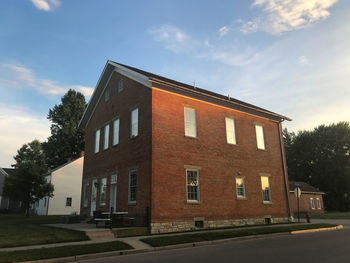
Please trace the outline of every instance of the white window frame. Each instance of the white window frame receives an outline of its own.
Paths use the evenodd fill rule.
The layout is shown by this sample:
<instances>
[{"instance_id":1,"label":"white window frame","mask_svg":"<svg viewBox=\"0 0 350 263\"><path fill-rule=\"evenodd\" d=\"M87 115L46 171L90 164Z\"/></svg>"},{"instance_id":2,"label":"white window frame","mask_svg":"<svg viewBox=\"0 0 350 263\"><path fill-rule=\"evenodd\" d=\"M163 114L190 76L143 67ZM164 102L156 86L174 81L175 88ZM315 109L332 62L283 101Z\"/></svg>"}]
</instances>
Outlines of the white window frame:
<instances>
[{"instance_id":1,"label":"white window frame","mask_svg":"<svg viewBox=\"0 0 350 263\"><path fill-rule=\"evenodd\" d=\"M186 199L188 203L199 203L200 201L200 178L199 169L186 169ZM190 185L190 182L188 180L188 172L196 172L197 174L197 185ZM189 193L188 188L191 187L197 187L197 198L195 199L189 199Z\"/></svg>"},{"instance_id":2,"label":"white window frame","mask_svg":"<svg viewBox=\"0 0 350 263\"><path fill-rule=\"evenodd\" d=\"M314 198L310 198L310 205L312 210L315 210L316 209L315 206Z\"/></svg>"},{"instance_id":3,"label":"white window frame","mask_svg":"<svg viewBox=\"0 0 350 263\"><path fill-rule=\"evenodd\" d=\"M197 136L197 122L196 113L196 109L188 107L184 107L184 116L185 132L185 136L188 137L196 138ZM191 117L190 114L193 114ZM190 119L191 118L193 119Z\"/></svg>"},{"instance_id":4,"label":"white window frame","mask_svg":"<svg viewBox=\"0 0 350 263\"><path fill-rule=\"evenodd\" d=\"M317 208L318 209L322 209L320 198L316 198Z\"/></svg>"},{"instance_id":5,"label":"white window frame","mask_svg":"<svg viewBox=\"0 0 350 263\"><path fill-rule=\"evenodd\" d=\"M256 124L255 127L256 134L257 148L261 150L266 150L265 138L264 131L264 126L260 124Z\"/></svg>"},{"instance_id":6,"label":"white window frame","mask_svg":"<svg viewBox=\"0 0 350 263\"><path fill-rule=\"evenodd\" d=\"M262 175L260 176L261 178L261 185L262 195L263 203L266 204L271 204L272 202L271 187L270 180L270 176L266 175ZM269 199L268 200L264 200L265 196L266 196L265 193L266 189L263 189L263 178L267 178L268 186L268 195Z\"/></svg>"},{"instance_id":7,"label":"white window frame","mask_svg":"<svg viewBox=\"0 0 350 263\"><path fill-rule=\"evenodd\" d=\"M109 148L109 135L110 125L108 124L106 124L104 128L104 139L103 150L105 150Z\"/></svg>"},{"instance_id":8,"label":"white window frame","mask_svg":"<svg viewBox=\"0 0 350 263\"><path fill-rule=\"evenodd\" d=\"M128 182L128 204L136 204L137 196L137 191L138 175L138 170L136 169L132 169L129 171ZM135 185L131 185L131 175L134 175L132 174L136 174L136 183ZM135 197L132 201L131 196L131 188L134 187L135 189Z\"/></svg>"},{"instance_id":9,"label":"white window frame","mask_svg":"<svg viewBox=\"0 0 350 263\"><path fill-rule=\"evenodd\" d=\"M95 145L94 152L95 154L99 152L100 148L99 150L100 146L100 129L99 129L95 131Z\"/></svg>"},{"instance_id":10,"label":"white window frame","mask_svg":"<svg viewBox=\"0 0 350 263\"><path fill-rule=\"evenodd\" d=\"M88 207L89 195L89 181L85 180L87 181L84 181L83 192L83 207Z\"/></svg>"},{"instance_id":11,"label":"white window frame","mask_svg":"<svg viewBox=\"0 0 350 263\"><path fill-rule=\"evenodd\" d=\"M104 205L106 205L107 195L107 177L103 177L102 179L101 177L100 186L100 197L99 195L100 202L99 202L101 206ZM103 198L103 193L104 195L104 201Z\"/></svg>"},{"instance_id":12,"label":"white window frame","mask_svg":"<svg viewBox=\"0 0 350 263\"><path fill-rule=\"evenodd\" d=\"M235 119L230 117L225 117L226 134L227 144L231 144L236 145L236 138L235 123Z\"/></svg>"},{"instance_id":13,"label":"white window frame","mask_svg":"<svg viewBox=\"0 0 350 263\"><path fill-rule=\"evenodd\" d=\"M119 144L119 137L120 123L120 119L118 118L113 121L113 146L115 146Z\"/></svg>"},{"instance_id":14,"label":"white window frame","mask_svg":"<svg viewBox=\"0 0 350 263\"><path fill-rule=\"evenodd\" d=\"M135 108L131 111L130 116L130 138L137 137L138 135L138 126L139 112L138 108Z\"/></svg>"},{"instance_id":15,"label":"white window frame","mask_svg":"<svg viewBox=\"0 0 350 263\"><path fill-rule=\"evenodd\" d=\"M123 92L124 87L123 86L123 79L120 79L118 82L118 87L117 90L119 94L122 90Z\"/></svg>"},{"instance_id":16,"label":"white window frame","mask_svg":"<svg viewBox=\"0 0 350 263\"><path fill-rule=\"evenodd\" d=\"M245 199L246 197L245 184L245 180L244 176L238 176L235 178L236 188L236 195L238 199ZM239 191L238 190L239 188L237 182L238 179L242 179L243 187L243 195L239 195Z\"/></svg>"}]
</instances>

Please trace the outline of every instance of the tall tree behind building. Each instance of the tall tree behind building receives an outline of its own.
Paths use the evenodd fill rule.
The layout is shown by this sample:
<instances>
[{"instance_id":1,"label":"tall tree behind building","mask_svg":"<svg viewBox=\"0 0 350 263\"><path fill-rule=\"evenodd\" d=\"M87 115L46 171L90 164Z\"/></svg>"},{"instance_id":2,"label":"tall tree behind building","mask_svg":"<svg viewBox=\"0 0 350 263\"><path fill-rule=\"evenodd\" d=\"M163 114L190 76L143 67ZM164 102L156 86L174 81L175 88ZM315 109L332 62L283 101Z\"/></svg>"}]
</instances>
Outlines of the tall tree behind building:
<instances>
[{"instance_id":1,"label":"tall tree behind building","mask_svg":"<svg viewBox=\"0 0 350 263\"><path fill-rule=\"evenodd\" d=\"M324 201L326 209L331 210L343 211L350 210L350 124L347 122L342 122L328 126L322 125L311 131L300 131L296 134L284 130L284 134L288 172L290 180L307 182L325 192Z\"/></svg>"},{"instance_id":2,"label":"tall tree behind building","mask_svg":"<svg viewBox=\"0 0 350 263\"><path fill-rule=\"evenodd\" d=\"M69 159L77 158L84 149L84 137L85 133L83 129L79 129L78 126L80 120L85 110L86 104L84 95L71 89L61 98L61 104L53 106L55 107L49 110L48 118L51 122L51 135L48 139L48 141L43 143L43 148L46 155L46 162L51 169L65 163Z\"/></svg>"}]
</instances>

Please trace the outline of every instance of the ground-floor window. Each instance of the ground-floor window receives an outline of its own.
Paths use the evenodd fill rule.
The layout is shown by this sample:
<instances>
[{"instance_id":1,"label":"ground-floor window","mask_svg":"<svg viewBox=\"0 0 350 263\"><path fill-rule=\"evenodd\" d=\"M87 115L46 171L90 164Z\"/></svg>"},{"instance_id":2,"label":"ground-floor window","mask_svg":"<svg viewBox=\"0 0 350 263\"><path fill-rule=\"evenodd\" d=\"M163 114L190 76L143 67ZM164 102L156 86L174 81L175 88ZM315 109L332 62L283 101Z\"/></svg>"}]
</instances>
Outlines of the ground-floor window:
<instances>
[{"instance_id":1,"label":"ground-floor window","mask_svg":"<svg viewBox=\"0 0 350 263\"><path fill-rule=\"evenodd\" d=\"M67 197L66 200L66 205L67 207L71 207L72 205L72 197Z\"/></svg>"},{"instance_id":2,"label":"ground-floor window","mask_svg":"<svg viewBox=\"0 0 350 263\"><path fill-rule=\"evenodd\" d=\"M321 209L321 202L319 198L316 198L317 204L317 208L320 209Z\"/></svg>"},{"instance_id":3,"label":"ground-floor window","mask_svg":"<svg viewBox=\"0 0 350 263\"><path fill-rule=\"evenodd\" d=\"M271 203L272 199L271 198L271 192L270 185L269 176L261 176L261 185L262 189L263 201L265 203Z\"/></svg>"},{"instance_id":4,"label":"ground-floor window","mask_svg":"<svg viewBox=\"0 0 350 263\"><path fill-rule=\"evenodd\" d=\"M137 181L137 169L134 169L129 171L129 179L128 200L129 204L134 204L136 203L136 199Z\"/></svg>"},{"instance_id":5,"label":"ground-floor window","mask_svg":"<svg viewBox=\"0 0 350 263\"><path fill-rule=\"evenodd\" d=\"M86 207L88 206L88 201L89 187L89 183L87 180L84 182L83 191L83 206Z\"/></svg>"},{"instance_id":6,"label":"ground-floor window","mask_svg":"<svg viewBox=\"0 0 350 263\"><path fill-rule=\"evenodd\" d=\"M105 205L106 203L106 198L107 182L107 178L102 178L101 181L100 196L100 205Z\"/></svg>"},{"instance_id":7,"label":"ground-floor window","mask_svg":"<svg viewBox=\"0 0 350 263\"><path fill-rule=\"evenodd\" d=\"M310 201L311 209L315 209L315 205L314 198L310 198Z\"/></svg>"},{"instance_id":8,"label":"ground-floor window","mask_svg":"<svg viewBox=\"0 0 350 263\"><path fill-rule=\"evenodd\" d=\"M200 200L200 194L199 175L199 171L195 169L188 169L186 170L187 176L187 201L192 202L199 202Z\"/></svg>"},{"instance_id":9,"label":"ground-floor window","mask_svg":"<svg viewBox=\"0 0 350 263\"><path fill-rule=\"evenodd\" d=\"M244 177L236 177L236 186L237 198L245 198L245 186Z\"/></svg>"}]
</instances>

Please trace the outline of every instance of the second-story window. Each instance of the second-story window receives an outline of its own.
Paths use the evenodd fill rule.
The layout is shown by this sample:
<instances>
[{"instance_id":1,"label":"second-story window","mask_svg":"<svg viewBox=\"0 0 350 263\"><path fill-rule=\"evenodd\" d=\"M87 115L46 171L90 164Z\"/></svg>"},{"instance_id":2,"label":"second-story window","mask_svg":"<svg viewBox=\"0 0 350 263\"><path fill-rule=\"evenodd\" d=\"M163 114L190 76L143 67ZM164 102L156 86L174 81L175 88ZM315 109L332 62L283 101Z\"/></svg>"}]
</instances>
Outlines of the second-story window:
<instances>
[{"instance_id":1,"label":"second-story window","mask_svg":"<svg viewBox=\"0 0 350 263\"><path fill-rule=\"evenodd\" d=\"M265 150L264 132L263 126L261 125L255 125L256 133L257 144L257 148L260 149Z\"/></svg>"},{"instance_id":2,"label":"second-story window","mask_svg":"<svg viewBox=\"0 0 350 263\"><path fill-rule=\"evenodd\" d=\"M108 123L104 128L104 141L103 148L104 150L108 149L109 145L109 129L110 127Z\"/></svg>"},{"instance_id":3,"label":"second-story window","mask_svg":"<svg viewBox=\"0 0 350 263\"><path fill-rule=\"evenodd\" d=\"M138 108L137 108L133 110L132 109L131 116L131 121L130 132L130 136L131 138L134 137L138 136Z\"/></svg>"},{"instance_id":4,"label":"second-story window","mask_svg":"<svg viewBox=\"0 0 350 263\"><path fill-rule=\"evenodd\" d=\"M106 89L105 94L105 102L107 102L110 98L110 94L108 89Z\"/></svg>"},{"instance_id":5,"label":"second-story window","mask_svg":"<svg viewBox=\"0 0 350 263\"><path fill-rule=\"evenodd\" d=\"M119 145L119 123L120 123L119 119L115 119L117 120L114 120L113 125L113 146L117 145L118 143Z\"/></svg>"},{"instance_id":6,"label":"second-story window","mask_svg":"<svg viewBox=\"0 0 350 263\"><path fill-rule=\"evenodd\" d=\"M235 123L233 118L229 118L227 117L225 118L226 126L226 131L227 143L230 144L236 144L235 126Z\"/></svg>"},{"instance_id":7,"label":"second-story window","mask_svg":"<svg viewBox=\"0 0 350 263\"><path fill-rule=\"evenodd\" d=\"M94 153L98 153L99 152L100 138L100 129L98 129L97 131L96 129L95 136L95 144Z\"/></svg>"},{"instance_id":8,"label":"second-story window","mask_svg":"<svg viewBox=\"0 0 350 263\"><path fill-rule=\"evenodd\" d=\"M122 91L123 89L123 81L121 78L118 83L118 93Z\"/></svg>"},{"instance_id":9,"label":"second-story window","mask_svg":"<svg viewBox=\"0 0 350 263\"><path fill-rule=\"evenodd\" d=\"M185 129L185 136L192 137L197 137L196 118L196 110L194 109L185 107L184 110Z\"/></svg>"}]
</instances>

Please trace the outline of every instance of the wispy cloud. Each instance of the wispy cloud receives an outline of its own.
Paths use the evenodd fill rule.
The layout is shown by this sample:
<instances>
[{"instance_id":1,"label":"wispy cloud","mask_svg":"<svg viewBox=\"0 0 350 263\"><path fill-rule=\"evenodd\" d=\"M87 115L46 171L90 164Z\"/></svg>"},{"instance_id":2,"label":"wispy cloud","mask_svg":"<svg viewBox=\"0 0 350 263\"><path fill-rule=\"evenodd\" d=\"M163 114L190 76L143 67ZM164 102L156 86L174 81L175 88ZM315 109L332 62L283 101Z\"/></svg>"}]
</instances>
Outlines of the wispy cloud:
<instances>
[{"instance_id":1,"label":"wispy cloud","mask_svg":"<svg viewBox=\"0 0 350 263\"><path fill-rule=\"evenodd\" d=\"M61 3L59 0L31 0L34 6L40 10L47 11L51 11L62 4Z\"/></svg>"},{"instance_id":2,"label":"wispy cloud","mask_svg":"<svg viewBox=\"0 0 350 263\"><path fill-rule=\"evenodd\" d=\"M78 91L82 93L87 97L91 96L93 90L92 88L80 85L62 85L57 81L46 79L40 78L36 76L34 72L30 69L24 66L16 64L2 64L0 67L1 71L0 76L0 84L5 87L22 89L20 88L29 88L34 89L38 91L43 94L60 95L66 93L69 89L73 89Z\"/></svg>"},{"instance_id":3,"label":"wispy cloud","mask_svg":"<svg viewBox=\"0 0 350 263\"><path fill-rule=\"evenodd\" d=\"M45 141L50 134L50 124L45 116L39 116L32 112L28 108L18 107L7 104L0 104L0 127L2 127L0 131L0 144L2 148L0 152L0 167L10 167L10 165L14 163L13 156L16 155L17 151L23 144L31 141L36 138L41 141Z\"/></svg>"},{"instance_id":4,"label":"wispy cloud","mask_svg":"<svg viewBox=\"0 0 350 263\"><path fill-rule=\"evenodd\" d=\"M306 56L300 56L298 59L298 64L305 66L310 65L311 65L310 61L309 60Z\"/></svg>"},{"instance_id":5,"label":"wispy cloud","mask_svg":"<svg viewBox=\"0 0 350 263\"><path fill-rule=\"evenodd\" d=\"M218 31L220 39L221 38L226 35L229 31L230 30L229 26L225 26L221 27Z\"/></svg>"},{"instance_id":6,"label":"wispy cloud","mask_svg":"<svg viewBox=\"0 0 350 263\"><path fill-rule=\"evenodd\" d=\"M244 22L240 29L241 33L247 34L258 31L263 31L272 34L280 34L284 32L305 28L313 24L319 20L326 19L330 14L328 9L335 4L339 0L256 0L251 6L262 8L262 14L246 22Z\"/></svg>"},{"instance_id":7,"label":"wispy cloud","mask_svg":"<svg viewBox=\"0 0 350 263\"><path fill-rule=\"evenodd\" d=\"M176 27L171 25L163 25L160 27L155 29L151 29L150 32L153 36L155 40L164 43L165 47L166 48L176 53L187 50L190 46L191 40L190 36L183 31Z\"/></svg>"}]
</instances>

